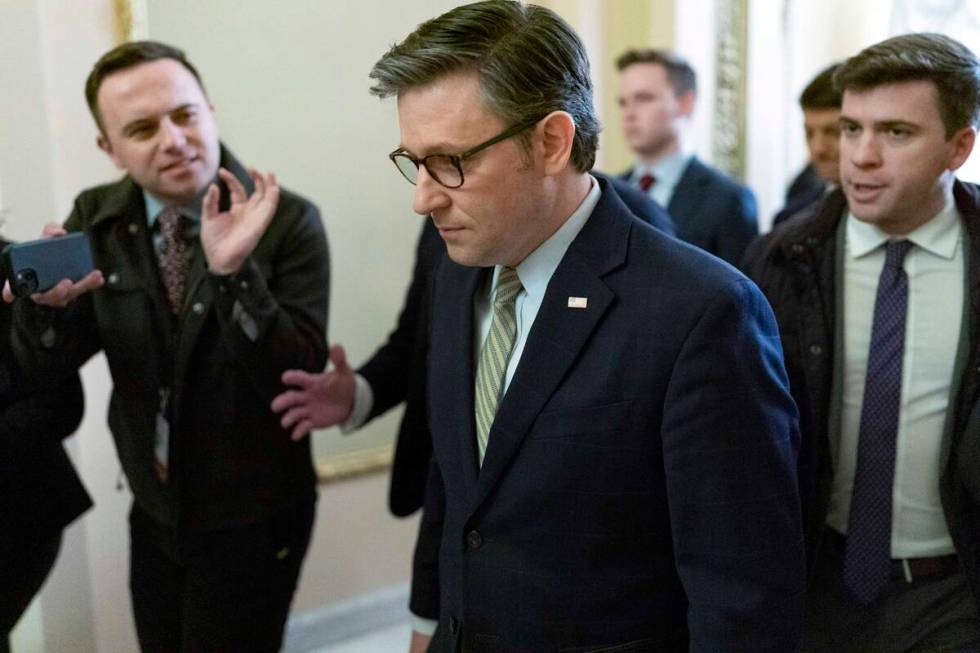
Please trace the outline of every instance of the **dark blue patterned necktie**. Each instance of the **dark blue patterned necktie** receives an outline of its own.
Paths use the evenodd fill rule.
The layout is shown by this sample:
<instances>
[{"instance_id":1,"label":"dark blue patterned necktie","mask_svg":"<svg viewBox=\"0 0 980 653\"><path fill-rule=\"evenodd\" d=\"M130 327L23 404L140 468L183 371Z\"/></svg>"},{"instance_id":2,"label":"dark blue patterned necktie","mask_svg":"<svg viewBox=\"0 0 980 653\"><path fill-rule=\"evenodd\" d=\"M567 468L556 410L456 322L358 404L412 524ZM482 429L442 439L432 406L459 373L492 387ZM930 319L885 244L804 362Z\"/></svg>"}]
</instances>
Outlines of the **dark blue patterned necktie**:
<instances>
[{"instance_id":1,"label":"dark blue patterned necktie","mask_svg":"<svg viewBox=\"0 0 980 653\"><path fill-rule=\"evenodd\" d=\"M848 527L844 566L844 583L858 600L866 604L874 600L886 586L890 572L894 467L901 397L903 359L908 297L908 278L903 268L903 260L913 244L905 240L887 243L885 265L879 277L865 380L865 387L860 421L858 451Z\"/></svg>"}]
</instances>

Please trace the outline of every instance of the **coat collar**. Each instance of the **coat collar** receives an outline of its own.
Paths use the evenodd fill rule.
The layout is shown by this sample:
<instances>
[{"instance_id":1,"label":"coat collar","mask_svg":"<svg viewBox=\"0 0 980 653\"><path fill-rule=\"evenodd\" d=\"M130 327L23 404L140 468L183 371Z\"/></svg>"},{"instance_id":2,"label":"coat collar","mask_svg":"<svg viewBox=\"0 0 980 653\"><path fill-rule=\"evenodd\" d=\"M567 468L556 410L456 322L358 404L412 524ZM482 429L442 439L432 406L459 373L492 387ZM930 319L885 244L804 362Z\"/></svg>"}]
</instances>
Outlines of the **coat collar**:
<instances>
[{"instance_id":1,"label":"coat collar","mask_svg":"<svg viewBox=\"0 0 980 653\"><path fill-rule=\"evenodd\" d=\"M791 261L813 256L815 251L819 250L833 242L839 223L843 219L847 205L843 191L839 187L829 194L824 201L816 206L814 212L808 212L792 219L780 227L781 235L773 240L771 253ZM980 187L957 180L954 184L953 190L954 200L958 211L963 218L971 252L974 257L980 255Z\"/></svg>"}]
</instances>

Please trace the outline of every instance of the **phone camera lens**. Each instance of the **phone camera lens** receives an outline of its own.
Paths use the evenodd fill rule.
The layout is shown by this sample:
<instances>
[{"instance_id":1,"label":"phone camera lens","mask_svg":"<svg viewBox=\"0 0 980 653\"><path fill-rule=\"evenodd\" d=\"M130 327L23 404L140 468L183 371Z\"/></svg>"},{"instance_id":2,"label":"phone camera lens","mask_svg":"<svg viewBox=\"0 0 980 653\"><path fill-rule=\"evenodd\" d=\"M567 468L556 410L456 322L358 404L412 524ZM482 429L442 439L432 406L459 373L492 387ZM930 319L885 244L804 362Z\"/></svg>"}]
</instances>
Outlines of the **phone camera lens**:
<instances>
[{"instance_id":1,"label":"phone camera lens","mask_svg":"<svg viewBox=\"0 0 980 653\"><path fill-rule=\"evenodd\" d=\"M18 271L16 277L17 284L24 295L36 292L38 287L38 282L36 272L32 269L23 269L25 270Z\"/></svg>"}]
</instances>

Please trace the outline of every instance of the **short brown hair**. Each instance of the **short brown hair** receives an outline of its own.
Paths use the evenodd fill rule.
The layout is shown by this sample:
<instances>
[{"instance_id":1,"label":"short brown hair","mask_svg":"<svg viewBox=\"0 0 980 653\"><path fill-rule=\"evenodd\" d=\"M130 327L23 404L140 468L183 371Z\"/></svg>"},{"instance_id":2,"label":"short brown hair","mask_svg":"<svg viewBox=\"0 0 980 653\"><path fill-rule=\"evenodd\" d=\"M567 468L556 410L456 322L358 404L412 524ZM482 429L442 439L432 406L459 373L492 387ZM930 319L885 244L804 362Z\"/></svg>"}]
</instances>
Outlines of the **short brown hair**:
<instances>
[{"instance_id":1,"label":"short brown hair","mask_svg":"<svg viewBox=\"0 0 980 653\"><path fill-rule=\"evenodd\" d=\"M835 85L843 92L852 89L859 91L871 89L882 85L906 81L929 80L935 85L941 115L948 139L963 127L977 125L980 112L980 65L975 54L961 43L945 35L932 33L916 33L894 37L869 47L844 62L835 76Z\"/></svg>"},{"instance_id":2,"label":"short brown hair","mask_svg":"<svg viewBox=\"0 0 980 653\"><path fill-rule=\"evenodd\" d=\"M802 109L840 109L842 104L842 92L834 83L834 75L841 65L840 63L834 63L820 72L805 88L799 98L799 103Z\"/></svg>"},{"instance_id":3,"label":"short brown hair","mask_svg":"<svg viewBox=\"0 0 980 653\"><path fill-rule=\"evenodd\" d=\"M617 70L621 72L626 68L635 64L658 64L664 66L675 94L679 96L688 92L696 92L697 88L696 74L693 68L683 59L672 52L666 50L646 49L631 49L619 56L616 61Z\"/></svg>"},{"instance_id":4,"label":"short brown hair","mask_svg":"<svg viewBox=\"0 0 980 653\"><path fill-rule=\"evenodd\" d=\"M161 42L147 40L128 42L114 48L102 56L95 64L86 81L85 88L85 97L91 113L100 130L105 132L98 106L98 92L105 78L112 74L141 64L164 59L171 59L177 61L194 76L206 96L206 91L197 70L188 60L184 52L178 48Z\"/></svg>"}]
</instances>

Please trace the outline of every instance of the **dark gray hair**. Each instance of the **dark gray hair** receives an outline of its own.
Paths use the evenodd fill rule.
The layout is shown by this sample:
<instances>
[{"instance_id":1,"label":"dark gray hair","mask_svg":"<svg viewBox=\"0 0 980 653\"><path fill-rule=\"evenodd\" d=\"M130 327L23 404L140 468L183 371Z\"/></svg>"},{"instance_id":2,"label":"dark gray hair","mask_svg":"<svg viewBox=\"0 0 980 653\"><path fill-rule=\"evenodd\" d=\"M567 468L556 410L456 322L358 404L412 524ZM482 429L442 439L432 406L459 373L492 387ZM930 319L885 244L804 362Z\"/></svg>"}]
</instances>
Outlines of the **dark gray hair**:
<instances>
[{"instance_id":1,"label":"dark gray hair","mask_svg":"<svg viewBox=\"0 0 980 653\"><path fill-rule=\"evenodd\" d=\"M374 66L370 74L375 83L370 89L372 94L385 98L428 83L446 74L473 71L479 75L483 99L487 108L509 125L542 118L558 109L572 115L576 129L571 155L572 166L583 173L593 167L598 143L599 124L595 114L589 64L583 44L571 27L553 12L547 9L510 0L489 0L459 7L423 23L400 43L393 46ZM529 143L529 134L524 134L521 141L526 148Z\"/></svg>"},{"instance_id":2,"label":"dark gray hair","mask_svg":"<svg viewBox=\"0 0 980 653\"><path fill-rule=\"evenodd\" d=\"M963 127L977 125L980 112L980 65L975 54L961 43L942 34L928 33L916 33L894 37L869 47L844 62L833 78L842 93L850 89L861 91L892 83L921 80L932 81L936 88L940 112L948 139Z\"/></svg>"}]
</instances>

